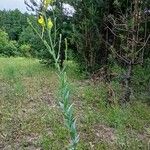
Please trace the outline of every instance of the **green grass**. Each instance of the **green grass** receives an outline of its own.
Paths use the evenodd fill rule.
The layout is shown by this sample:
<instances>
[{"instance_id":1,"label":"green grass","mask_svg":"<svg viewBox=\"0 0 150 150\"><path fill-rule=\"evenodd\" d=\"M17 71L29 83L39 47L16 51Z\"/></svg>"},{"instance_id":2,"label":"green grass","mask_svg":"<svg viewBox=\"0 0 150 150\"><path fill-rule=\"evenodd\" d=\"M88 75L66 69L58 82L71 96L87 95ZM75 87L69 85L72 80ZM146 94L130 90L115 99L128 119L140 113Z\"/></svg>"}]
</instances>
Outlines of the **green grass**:
<instances>
[{"instance_id":1,"label":"green grass","mask_svg":"<svg viewBox=\"0 0 150 150\"><path fill-rule=\"evenodd\" d=\"M44 65L40 64L38 60L34 59L20 58L0 58L0 136L0 149L11 150L34 150L38 149L51 150L62 150L67 148L69 141L69 134L63 123L63 116L59 107L57 97L58 84L57 75L54 69L45 67ZM84 75L80 73L78 65L73 62L69 62L67 72L69 76L71 91L72 89L71 97L74 104L75 112L77 119L77 124L80 137L80 141L78 147L79 150L105 150L109 149L116 150L120 149L127 150L137 150L139 149L148 150L148 146L150 137L150 108L146 103L142 103L140 100L134 101L125 108L121 108L117 106L112 107L106 106L106 102L107 98L105 85L101 84L97 85L93 85L90 81L83 79ZM113 86L117 88L117 83L112 83Z\"/></svg>"}]
</instances>

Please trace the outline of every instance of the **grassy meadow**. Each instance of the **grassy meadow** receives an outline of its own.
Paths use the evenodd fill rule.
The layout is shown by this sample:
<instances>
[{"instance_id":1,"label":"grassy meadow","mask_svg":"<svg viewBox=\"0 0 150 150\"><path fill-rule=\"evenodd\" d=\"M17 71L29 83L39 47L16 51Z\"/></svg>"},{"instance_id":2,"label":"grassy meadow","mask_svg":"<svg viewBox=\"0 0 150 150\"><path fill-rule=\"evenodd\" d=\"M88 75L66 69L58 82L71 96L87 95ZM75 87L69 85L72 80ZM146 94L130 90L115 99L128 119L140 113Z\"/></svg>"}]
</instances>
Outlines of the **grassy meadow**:
<instances>
[{"instance_id":1,"label":"grassy meadow","mask_svg":"<svg viewBox=\"0 0 150 150\"><path fill-rule=\"evenodd\" d=\"M69 141L69 134L64 124L62 112L59 107L58 100L58 87L59 87L57 74L53 68L47 67L39 63L39 60L27 58L0 58L0 150L64 150L67 148ZM74 105L74 110L77 121L77 126L80 137L80 141L77 149L82 150L150 150L150 108L147 103L143 103L139 100L135 100L125 108L121 108L118 106L110 107L105 105L106 95L106 90L102 82L101 83L94 85L91 80L84 78L84 75L79 72L79 66L73 62L69 61L68 64L68 68L67 72L69 77L71 92L71 99Z\"/></svg>"}]
</instances>

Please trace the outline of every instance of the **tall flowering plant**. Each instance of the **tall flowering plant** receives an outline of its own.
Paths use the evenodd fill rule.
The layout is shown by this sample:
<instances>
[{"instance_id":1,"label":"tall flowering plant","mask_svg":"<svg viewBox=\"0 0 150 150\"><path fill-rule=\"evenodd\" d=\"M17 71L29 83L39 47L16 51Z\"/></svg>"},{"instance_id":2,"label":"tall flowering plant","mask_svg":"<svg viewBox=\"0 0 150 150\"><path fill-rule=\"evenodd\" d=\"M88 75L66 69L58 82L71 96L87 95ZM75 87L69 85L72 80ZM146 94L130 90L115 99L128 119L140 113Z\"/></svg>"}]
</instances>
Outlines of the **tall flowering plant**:
<instances>
[{"instance_id":1,"label":"tall flowering plant","mask_svg":"<svg viewBox=\"0 0 150 150\"><path fill-rule=\"evenodd\" d=\"M43 8L38 19L38 22L40 26L42 29L42 33L35 28L29 19L28 18L28 22L32 28L40 38L51 55L55 63L55 66L57 70L60 84L60 91L59 104L61 109L62 109L66 126L69 131L70 135L70 144L68 148L70 150L76 150L77 144L79 141L79 136L77 132L76 124L76 120L73 113L73 105L70 101L70 89L68 84L67 75L66 70L65 72L66 67L64 64L63 68L61 68L59 63L61 44L62 40L62 36L60 34L59 38L59 42L57 44L56 39L56 35L57 30L56 25L56 20L55 18L53 22L50 17L47 17L46 13L46 9L47 11L49 5L53 6L54 0L43 0L42 2ZM65 59L67 59L67 41L65 38ZM48 40L44 39L44 33L47 32L48 34L49 39ZM52 28L54 32L54 36L52 38L51 30L52 32ZM58 44L58 49L56 52L56 46Z\"/></svg>"}]
</instances>

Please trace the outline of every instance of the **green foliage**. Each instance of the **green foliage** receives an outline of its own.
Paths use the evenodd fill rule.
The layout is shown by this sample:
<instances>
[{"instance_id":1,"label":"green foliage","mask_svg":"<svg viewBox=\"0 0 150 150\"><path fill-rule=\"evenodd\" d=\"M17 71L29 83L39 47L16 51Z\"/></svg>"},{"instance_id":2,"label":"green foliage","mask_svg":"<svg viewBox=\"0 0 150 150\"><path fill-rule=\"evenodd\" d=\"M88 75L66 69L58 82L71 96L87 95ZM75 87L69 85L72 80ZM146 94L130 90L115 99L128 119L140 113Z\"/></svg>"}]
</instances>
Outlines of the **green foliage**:
<instances>
[{"instance_id":1,"label":"green foliage","mask_svg":"<svg viewBox=\"0 0 150 150\"><path fill-rule=\"evenodd\" d=\"M122 128L122 126L124 126L127 121L128 117L128 115L129 115L127 111L124 111L124 109L120 109L119 107L115 107L109 110L106 119L107 117L107 120L111 126L115 127L116 128Z\"/></svg>"},{"instance_id":2,"label":"green foliage","mask_svg":"<svg viewBox=\"0 0 150 150\"><path fill-rule=\"evenodd\" d=\"M23 14L17 9L15 10L6 11L4 10L5 11L0 11L0 20L1 20L0 24L0 28L1 28L5 29L8 34L10 39L12 40L16 40L16 41L18 40L21 33L23 29L27 26L27 22L26 19L28 15L29 14Z\"/></svg>"},{"instance_id":3,"label":"green foliage","mask_svg":"<svg viewBox=\"0 0 150 150\"><path fill-rule=\"evenodd\" d=\"M7 44L4 48L2 53L6 56L10 57L11 56L18 56L19 54L18 49L15 45L13 41L11 41L8 43Z\"/></svg>"},{"instance_id":4,"label":"green foliage","mask_svg":"<svg viewBox=\"0 0 150 150\"><path fill-rule=\"evenodd\" d=\"M3 47L7 44L8 40L8 34L4 31L0 29L0 46Z\"/></svg>"},{"instance_id":5,"label":"green foliage","mask_svg":"<svg viewBox=\"0 0 150 150\"><path fill-rule=\"evenodd\" d=\"M31 53L30 54L31 50L31 46L28 44L24 44L19 47L19 48L21 55L25 57L29 57Z\"/></svg>"},{"instance_id":6,"label":"green foliage","mask_svg":"<svg viewBox=\"0 0 150 150\"><path fill-rule=\"evenodd\" d=\"M66 71L69 77L76 79L79 79L77 78L82 79L85 77L85 73L81 70L81 68L77 62L71 60L69 61L64 62L66 65L67 66ZM82 77L81 75L82 73Z\"/></svg>"},{"instance_id":7,"label":"green foliage","mask_svg":"<svg viewBox=\"0 0 150 150\"><path fill-rule=\"evenodd\" d=\"M136 98L137 96L139 100L139 98L142 99L144 98L144 100L146 96L148 101L149 101L150 85L150 60L148 59L147 59L144 64L144 66L141 66L139 65L134 68L133 73L134 73L132 82L134 90L134 94Z\"/></svg>"},{"instance_id":8,"label":"green foliage","mask_svg":"<svg viewBox=\"0 0 150 150\"><path fill-rule=\"evenodd\" d=\"M47 136L43 136L40 142L40 144L41 144L43 149L46 150L52 149L51 148L51 143L50 145L51 141L50 138Z\"/></svg>"},{"instance_id":9,"label":"green foliage","mask_svg":"<svg viewBox=\"0 0 150 150\"><path fill-rule=\"evenodd\" d=\"M34 32L32 28L29 25L25 28L24 28L20 35L18 43L20 44L18 45L30 45L31 49L30 48L30 52L29 52L32 57L37 57L41 59L48 58L49 58L49 54L45 49L45 48L44 44L40 41L40 39ZM34 19L37 19L31 16L30 17L32 20L32 24L33 22L34 26L37 26L36 20Z\"/></svg>"},{"instance_id":10,"label":"green foliage","mask_svg":"<svg viewBox=\"0 0 150 150\"><path fill-rule=\"evenodd\" d=\"M77 1L72 5L75 7L76 13L72 20L73 23L72 28L73 32L71 36L71 41L75 46L77 50L76 54L80 60L81 64L84 64L85 69L88 71L92 71L96 69L97 68L97 64L100 65L105 57L105 52L103 52L103 49L101 45L102 44L101 31L102 24L103 20L104 12L105 12L103 6L104 8L104 2L102 1L94 1L91 0L87 1Z\"/></svg>"},{"instance_id":11,"label":"green foliage","mask_svg":"<svg viewBox=\"0 0 150 150\"><path fill-rule=\"evenodd\" d=\"M38 42L39 44L39 40L32 30L28 25L27 21L27 17L32 18L33 21L36 25L35 17L26 13L24 14L22 14L18 9L11 11L0 11L0 17L1 21L0 24L0 28L3 30L0 30L0 54L11 57L9 56L23 56L27 57L31 55L35 57L40 55L37 55L42 51L43 47L42 46L44 45L37 45ZM30 46L32 48L29 48L29 44ZM10 42L8 41L11 40Z\"/></svg>"},{"instance_id":12,"label":"green foliage","mask_svg":"<svg viewBox=\"0 0 150 150\"><path fill-rule=\"evenodd\" d=\"M18 51L18 47L17 49L18 46L16 42L14 41L9 41L8 34L0 29L0 55L9 56L7 57L14 56L15 56L19 54Z\"/></svg>"},{"instance_id":13,"label":"green foliage","mask_svg":"<svg viewBox=\"0 0 150 150\"><path fill-rule=\"evenodd\" d=\"M6 80L11 81L15 81L17 76L16 74L17 72L15 67L11 65L9 65L5 67L2 72L4 77L5 77Z\"/></svg>"},{"instance_id":14,"label":"green foliage","mask_svg":"<svg viewBox=\"0 0 150 150\"><path fill-rule=\"evenodd\" d=\"M0 55L3 55L4 51L4 47L7 45L8 41L8 34L0 29Z\"/></svg>"}]
</instances>

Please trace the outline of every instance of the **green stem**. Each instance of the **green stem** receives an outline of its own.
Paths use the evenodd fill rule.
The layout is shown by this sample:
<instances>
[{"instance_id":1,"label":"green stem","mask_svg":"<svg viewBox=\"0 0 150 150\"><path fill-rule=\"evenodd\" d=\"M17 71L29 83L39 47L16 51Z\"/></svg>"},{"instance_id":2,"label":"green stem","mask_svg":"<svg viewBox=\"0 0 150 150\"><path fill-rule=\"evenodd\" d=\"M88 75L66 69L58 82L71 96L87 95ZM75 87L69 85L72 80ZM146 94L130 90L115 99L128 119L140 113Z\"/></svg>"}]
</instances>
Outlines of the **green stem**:
<instances>
[{"instance_id":1,"label":"green stem","mask_svg":"<svg viewBox=\"0 0 150 150\"><path fill-rule=\"evenodd\" d=\"M62 70L60 67L59 61L58 63L60 53L62 37L60 34L59 40L58 51L57 55L55 49L56 43L53 43L52 41L51 32L52 31L47 29L50 42L50 46L47 41L43 39L43 35L42 37L37 30L36 30L28 18L28 22L37 35L39 36L41 40L44 44L52 56L54 60L56 69L57 69L59 77L60 85L61 83L60 94L61 94L60 96L61 100L59 102L60 106L62 109L64 116L67 127L70 133L71 140L71 144L70 145L69 150L76 150L76 147L79 140L79 137L77 133L76 126L76 120L74 118L72 106L73 106L70 102L70 89L68 85L67 74L66 76L65 65ZM67 49L68 49L67 45L67 41L65 38L65 44L66 48L65 49L65 58L67 61ZM46 24L47 22L47 17L46 19ZM45 16L46 18L46 15ZM56 34L56 31L55 32Z\"/></svg>"}]
</instances>

